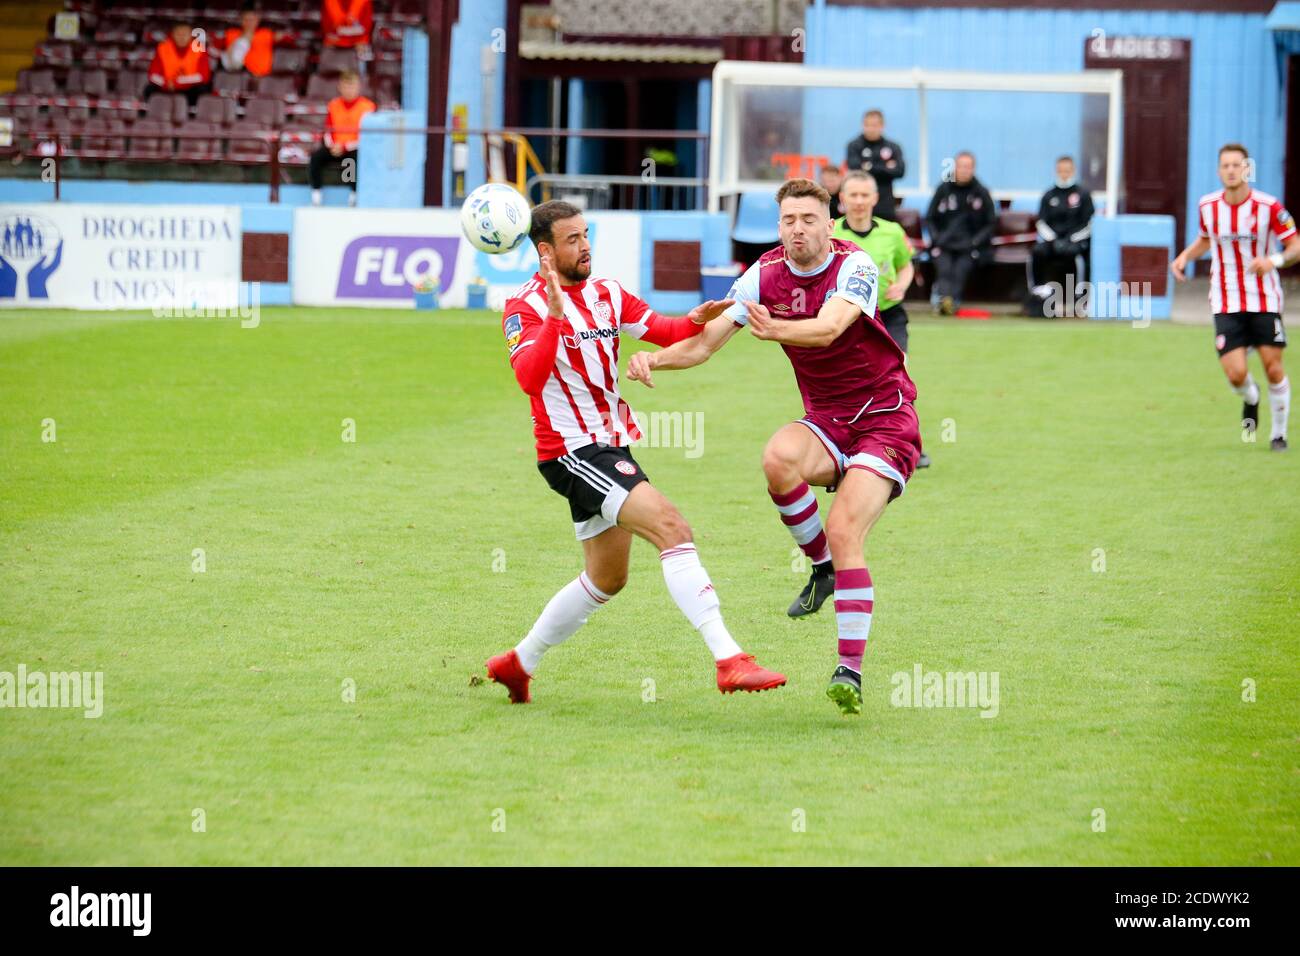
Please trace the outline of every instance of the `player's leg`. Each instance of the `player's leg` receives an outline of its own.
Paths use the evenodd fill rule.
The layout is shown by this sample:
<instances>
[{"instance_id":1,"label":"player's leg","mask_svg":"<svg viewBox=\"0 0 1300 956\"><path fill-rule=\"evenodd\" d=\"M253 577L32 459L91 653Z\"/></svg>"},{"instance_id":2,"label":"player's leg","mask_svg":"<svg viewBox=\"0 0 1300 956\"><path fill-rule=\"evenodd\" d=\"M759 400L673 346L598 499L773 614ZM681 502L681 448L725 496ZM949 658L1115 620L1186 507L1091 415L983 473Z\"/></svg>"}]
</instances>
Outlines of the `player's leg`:
<instances>
[{"instance_id":1,"label":"player's leg","mask_svg":"<svg viewBox=\"0 0 1300 956\"><path fill-rule=\"evenodd\" d=\"M820 518L817 501L810 485L825 487L832 486L840 475L836 460L824 442L807 424L796 422L782 427L772 436L763 452L762 465L767 481L768 493L795 542L812 564L810 579L786 612L793 618L816 612L833 591L833 569L825 532Z\"/></svg>"},{"instance_id":2,"label":"player's leg","mask_svg":"<svg viewBox=\"0 0 1300 956\"><path fill-rule=\"evenodd\" d=\"M839 662L826 693L845 715L861 712L861 682L862 660L869 634L874 602L874 590L864 555L864 547L867 534L883 512L896 488L895 482L865 468L849 467L839 487L827 520L827 533L835 568L835 606L838 636Z\"/></svg>"},{"instance_id":3,"label":"player's leg","mask_svg":"<svg viewBox=\"0 0 1300 956\"><path fill-rule=\"evenodd\" d=\"M1259 345L1258 350L1269 384L1268 389L1271 414L1271 449L1280 451L1287 449L1287 429L1290 399L1290 385L1282 361L1283 347L1276 345ZM1281 335L1281 318L1274 319L1277 325L1278 335ZM1285 342L1284 336L1280 341Z\"/></svg>"},{"instance_id":4,"label":"player's leg","mask_svg":"<svg viewBox=\"0 0 1300 956\"><path fill-rule=\"evenodd\" d=\"M782 686L786 681L784 675L765 670L754 663L753 657L744 653L724 624L718 597L707 572L700 562L690 527L675 506L646 480L632 487L617 512L619 527L647 540L659 550L664 578L670 594L682 613L700 633L717 663L717 685L724 693L736 690L757 691Z\"/></svg>"},{"instance_id":5,"label":"player's leg","mask_svg":"<svg viewBox=\"0 0 1300 956\"><path fill-rule=\"evenodd\" d=\"M881 313L881 318L887 332L899 347L907 355L909 342L908 325L908 317L902 302ZM917 468L927 468L931 466L932 462L928 455L922 450L917 463Z\"/></svg>"},{"instance_id":6,"label":"player's leg","mask_svg":"<svg viewBox=\"0 0 1300 956\"><path fill-rule=\"evenodd\" d=\"M1260 391L1249 371L1247 363L1247 349L1243 346L1230 348L1220 353L1220 363L1226 377L1234 393L1242 398L1241 428L1253 433L1257 428ZM1219 317L1215 317L1217 325Z\"/></svg>"}]
</instances>

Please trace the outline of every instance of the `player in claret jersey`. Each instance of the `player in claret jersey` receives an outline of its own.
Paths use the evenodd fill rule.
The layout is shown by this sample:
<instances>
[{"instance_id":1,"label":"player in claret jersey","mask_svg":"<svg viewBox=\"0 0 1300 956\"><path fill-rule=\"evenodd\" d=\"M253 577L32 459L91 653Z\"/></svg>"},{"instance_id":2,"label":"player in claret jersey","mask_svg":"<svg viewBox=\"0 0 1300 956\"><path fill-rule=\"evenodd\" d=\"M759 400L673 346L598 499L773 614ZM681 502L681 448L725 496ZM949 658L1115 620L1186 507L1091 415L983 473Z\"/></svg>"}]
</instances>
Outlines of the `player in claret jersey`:
<instances>
[{"instance_id":1,"label":"player in claret jersey","mask_svg":"<svg viewBox=\"0 0 1300 956\"><path fill-rule=\"evenodd\" d=\"M903 492L922 452L918 421L912 404L917 392L905 368L905 356L881 322L877 309L878 271L870 258L853 243L832 238L828 192L807 179L793 179L778 189L780 246L764 254L738 281L730 294L738 302L700 334L657 352L638 352L629 363L629 376L650 386L652 369L686 368L702 363L747 323L755 337L780 343L792 364L805 407L805 417L776 431L762 456L769 494L795 541L814 563L812 577L788 612L792 616L815 612L830 593L834 594L840 658L826 693L845 714L861 713L861 668L874 605L874 590L863 552L866 536L890 500ZM838 491L824 529L810 484Z\"/></svg>"},{"instance_id":2,"label":"player in claret jersey","mask_svg":"<svg viewBox=\"0 0 1300 956\"><path fill-rule=\"evenodd\" d=\"M611 280L590 278L591 249L581 209L556 200L534 208L530 236L541 258L541 270L505 303L503 329L517 383L530 398L541 474L554 491L566 498L585 559L585 570L556 594L518 646L487 661L489 678L505 685L514 703L530 701L529 683L545 651L565 640L625 585L633 534L650 542L659 551L666 585L675 603L701 635L715 659L717 686L721 692L766 690L785 684L785 676L762 668L739 647L723 623L718 597L696 552L690 528L673 504L652 486L626 446L641 437L633 415L617 389L619 333L664 346L698 335L702 327L734 302L704 302L685 317L666 318Z\"/></svg>"},{"instance_id":3,"label":"player in claret jersey","mask_svg":"<svg viewBox=\"0 0 1300 956\"><path fill-rule=\"evenodd\" d=\"M1293 218L1276 198L1252 188L1246 178L1248 154L1244 146L1230 142L1219 151L1219 174L1224 188L1201 198L1199 205L1200 236L1171 262L1172 273L1183 282L1187 264L1212 249L1210 300L1215 322L1215 343L1223 369L1234 392L1243 398L1242 427L1252 434L1257 427L1260 392L1247 367L1247 349L1256 347L1268 379L1271 414L1271 449L1286 451L1290 387L1281 359L1287 341L1282 319L1282 290L1278 270L1300 260L1300 238ZM1274 235L1284 248L1279 252L1269 250Z\"/></svg>"}]
</instances>

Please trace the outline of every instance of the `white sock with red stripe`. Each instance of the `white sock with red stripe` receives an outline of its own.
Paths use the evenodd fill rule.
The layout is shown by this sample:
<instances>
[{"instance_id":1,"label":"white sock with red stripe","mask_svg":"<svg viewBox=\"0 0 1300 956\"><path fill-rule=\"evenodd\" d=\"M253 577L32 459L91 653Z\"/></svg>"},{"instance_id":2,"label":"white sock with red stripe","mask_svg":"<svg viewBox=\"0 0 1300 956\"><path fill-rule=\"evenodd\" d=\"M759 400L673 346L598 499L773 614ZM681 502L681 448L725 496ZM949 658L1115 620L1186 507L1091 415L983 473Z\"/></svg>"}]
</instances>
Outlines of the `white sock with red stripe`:
<instances>
[{"instance_id":1,"label":"white sock with red stripe","mask_svg":"<svg viewBox=\"0 0 1300 956\"><path fill-rule=\"evenodd\" d=\"M589 615L607 602L611 596L596 588L584 571L573 581L557 592L546 606L528 634L515 648L522 666L529 674L533 673L547 650L563 642L587 621Z\"/></svg>"},{"instance_id":2,"label":"white sock with red stripe","mask_svg":"<svg viewBox=\"0 0 1300 956\"><path fill-rule=\"evenodd\" d=\"M1234 393L1243 398L1244 403L1254 405L1258 403L1260 398L1260 393L1257 384L1253 378L1249 373L1246 382L1241 386L1231 386Z\"/></svg>"},{"instance_id":3,"label":"white sock with red stripe","mask_svg":"<svg viewBox=\"0 0 1300 956\"><path fill-rule=\"evenodd\" d=\"M1271 412L1271 439L1286 438L1289 413L1290 387L1288 377L1284 377L1280 383L1269 385L1269 401Z\"/></svg>"},{"instance_id":4,"label":"white sock with red stripe","mask_svg":"<svg viewBox=\"0 0 1300 956\"><path fill-rule=\"evenodd\" d=\"M782 520L805 555L815 564L821 564L831 559L826 536L820 519L816 497L806 482L802 482L791 491L778 493L769 489L769 494L781 515Z\"/></svg>"},{"instance_id":5,"label":"white sock with red stripe","mask_svg":"<svg viewBox=\"0 0 1300 956\"><path fill-rule=\"evenodd\" d=\"M874 591L868 568L836 570L834 598L838 634L839 663L860 674L862 669L862 660L869 635L874 601Z\"/></svg>"},{"instance_id":6,"label":"white sock with red stripe","mask_svg":"<svg viewBox=\"0 0 1300 956\"><path fill-rule=\"evenodd\" d=\"M665 582L674 601L693 626L699 631L716 661L740 654L741 650L723 623L720 611L720 603L707 572L702 566L693 543L688 542L664 550L660 554Z\"/></svg>"}]
</instances>

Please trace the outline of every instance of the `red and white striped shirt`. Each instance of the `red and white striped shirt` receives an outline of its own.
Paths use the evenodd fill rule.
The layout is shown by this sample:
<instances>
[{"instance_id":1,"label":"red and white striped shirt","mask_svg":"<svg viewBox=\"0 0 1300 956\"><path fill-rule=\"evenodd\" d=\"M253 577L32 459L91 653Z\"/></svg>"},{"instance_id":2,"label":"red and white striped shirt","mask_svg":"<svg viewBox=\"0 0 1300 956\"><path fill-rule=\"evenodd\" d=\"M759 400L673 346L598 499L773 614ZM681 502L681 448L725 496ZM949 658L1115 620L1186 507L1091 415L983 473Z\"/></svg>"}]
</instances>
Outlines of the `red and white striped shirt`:
<instances>
[{"instance_id":1,"label":"red and white striped shirt","mask_svg":"<svg viewBox=\"0 0 1300 956\"><path fill-rule=\"evenodd\" d=\"M627 292L615 280L590 278L577 285L562 287L565 294L564 320L560 324L552 356L532 352L537 345L546 343L547 292L544 279L537 273L504 303L503 328L512 367L530 400L539 460L549 460L596 442L622 447L642 437L632 412L618 391L619 333L663 346L698 333L701 327L684 318L669 318L656 314L644 301Z\"/></svg>"},{"instance_id":2,"label":"red and white striped shirt","mask_svg":"<svg viewBox=\"0 0 1300 956\"><path fill-rule=\"evenodd\" d=\"M1278 271L1274 269L1263 275L1253 275L1246 270L1253 258L1269 256L1272 234L1283 243L1297 233L1295 222L1279 200L1252 188L1246 198L1236 205L1228 204L1222 189L1202 197L1199 203L1200 237L1211 241L1212 264L1210 294L1213 313L1258 312L1282 312L1282 290Z\"/></svg>"}]
</instances>

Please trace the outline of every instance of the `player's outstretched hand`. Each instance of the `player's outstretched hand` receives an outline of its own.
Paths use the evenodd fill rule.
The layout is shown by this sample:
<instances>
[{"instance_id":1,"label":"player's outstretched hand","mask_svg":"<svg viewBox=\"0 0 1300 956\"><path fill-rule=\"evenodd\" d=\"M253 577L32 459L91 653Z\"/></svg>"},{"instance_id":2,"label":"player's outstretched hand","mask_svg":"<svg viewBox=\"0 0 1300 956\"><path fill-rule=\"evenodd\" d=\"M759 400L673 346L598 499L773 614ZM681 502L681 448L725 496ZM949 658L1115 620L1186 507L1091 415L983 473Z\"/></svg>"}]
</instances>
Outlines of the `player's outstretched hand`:
<instances>
[{"instance_id":1,"label":"player's outstretched hand","mask_svg":"<svg viewBox=\"0 0 1300 956\"><path fill-rule=\"evenodd\" d=\"M562 318L564 314L564 294L562 290L558 275L554 269L550 256L542 256L541 261L541 271L546 281L548 298L548 314L553 318Z\"/></svg>"},{"instance_id":2,"label":"player's outstretched hand","mask_svg":"<svg viewBox=\"0 0 1300 956\"><path fill-rule=\"evenodd\" d=\"M648 387L654 388L650 372L654 365L652 360L655 353L644 351L633 354L629 360L628 369L628 377L632 380L641 382Z\"/></svg>"},{"instance_id":3,"label":"player's outstretched hand","mask_svg":"<svg viewBox=\"0 0 1300 956\"><path fill-rule=\"evenodd\" d=\"M1180 254L1170 263L1170 269L1176 280L1181 282L1186 280L1185 270L1186 260L1184 256Z\"/></svg>"},{"instance_id":4,"label":"player's outstretched hand","mask_svg":"<svg viewBox=\"0 0 1300 956\"><path fill-rule=\"evenodd\" d=\"M1256 257L1247 265L1247 271L1254 275L1264 275L1271 271L1275 268L1274 264L1268 257Z\"/></svg>"},{"instance_id":5,"label":"player's outstretched hand","mask_svg":"<svg viewBox=\"0 0 1300 956\"><path fill-rule=\"evenodd\" d=\"M767 340L773 340L777 338L778 328L777 321L772 318L767 308L758 302L750 301L745 303L749 318L749 326L752 333L757 338Z\"/></svg>"},{"instance_id":6,"label":"player's outstretched hand","mask_svg":"<svg viewBox=\"0 0 1300 956\"><path fill-rule=\"evenodd\" d=\"M736 302L731 299L724 300L709 300L697 306L686 315L694 324L703 325L722 314Z\"/></svg>"}]
</instances>

